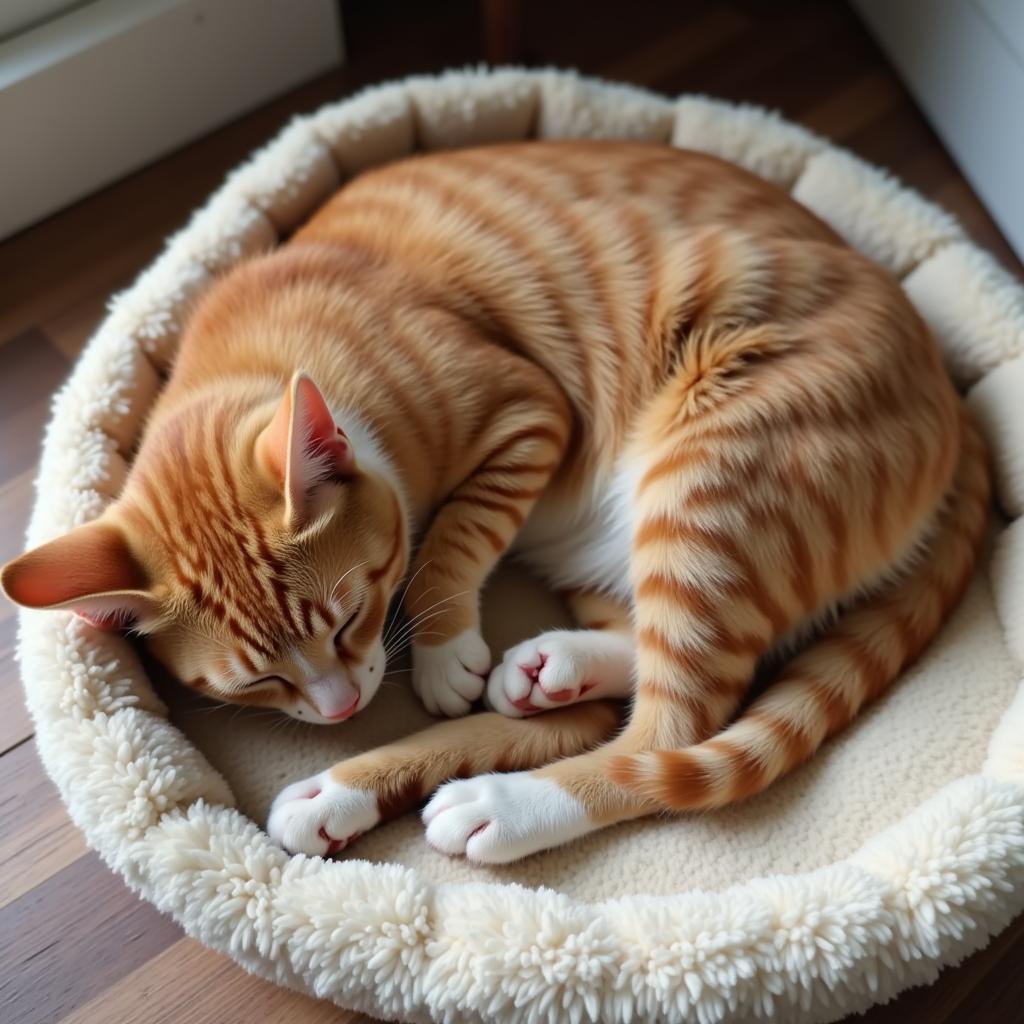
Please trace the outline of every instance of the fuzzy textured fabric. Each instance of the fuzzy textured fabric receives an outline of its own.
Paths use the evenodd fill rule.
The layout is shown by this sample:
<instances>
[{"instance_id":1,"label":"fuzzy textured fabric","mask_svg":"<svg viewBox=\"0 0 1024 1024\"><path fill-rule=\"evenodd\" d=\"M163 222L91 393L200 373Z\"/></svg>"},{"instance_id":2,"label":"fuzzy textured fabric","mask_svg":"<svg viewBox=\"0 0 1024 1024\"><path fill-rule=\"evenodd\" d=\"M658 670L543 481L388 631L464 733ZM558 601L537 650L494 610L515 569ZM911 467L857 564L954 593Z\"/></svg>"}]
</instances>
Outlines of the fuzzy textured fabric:
<instances>
[{"instance_id":1,"label":"fuzzy textured fabric","mask_svg":"<svg viewBox=\"0 0 1024 1024\"><path fill-rule=\"evenodd\" d=\"M280 785L423 722L426 716L399 688L386 692L352 727L274 731L253 714L199 713L178 689L154 689L129 643L60 614L22 612L20 656L41 757L91 846L138 892L178 920L187 932L267 979L386 1018L471 1022L835 1020L922 982L983 945L1024 906L1024 534L1021 521L996 525L993 550L954 617L924 657L889 694L794 776L747 804L716 813L634 823L502 869L476 870L427 851L411 816L366 835L344 861L285 855L255 824ZM419 77L373 89L296 121L236 171L129 290L118 296L53 407L28 542L35 545L95 517L120 488L127 461L191 304L217 273L247 254L272 246L357 171L413 151L536 136L644 138L713 152L786 187L856 246L897 274L937 335L954 378L966 388L992 447L1001 510L1012 518L1024 512L1024 295L1013 279L970 243L953 219L871 166L765 111L690 96L674 100L557 71L499 70ZM522 580L504 573L490 587L486 612L489 637L497 648L558 614Z\"/></svg>"}]
</instances>

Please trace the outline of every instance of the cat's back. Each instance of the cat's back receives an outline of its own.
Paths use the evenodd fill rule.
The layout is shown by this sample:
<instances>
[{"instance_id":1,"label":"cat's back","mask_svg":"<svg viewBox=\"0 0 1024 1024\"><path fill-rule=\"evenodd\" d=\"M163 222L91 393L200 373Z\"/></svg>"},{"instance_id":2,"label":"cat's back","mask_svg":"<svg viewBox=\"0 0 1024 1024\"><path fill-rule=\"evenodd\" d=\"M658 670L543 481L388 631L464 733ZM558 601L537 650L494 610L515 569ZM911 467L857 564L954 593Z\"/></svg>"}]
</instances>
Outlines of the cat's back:
<instances>
[{"instance_id":1,"label":"cat's back","mask_svg":"<svg viewBox=\"0 0 1024 1024\"><path fill-rule=\"evenodd\" d=\"M780 189L735 166L708 155L658 144L580 140L527 142L461 149L413 157L364 173L342 188L295 237L295 243L327 243L398 270L433 302L453 310L554 373L584 417L622 424L657 377L668 354L659 343L661 303L700 283L679 278L704 265L734 265L734 251L712 260L713 239L705 249L702 238L723 227L740 228L747 239L816 241L843 246L832 230Z\"/></svg>"},{"instance_id":2,"label":"cat's back","mask_svg":"<svg viewBox=\"0 0 1024 1024\"><path fill-rule=\"evenodd\" d=\"M650 245L657 237L704 224L741 224L752 234L840 241L826 225L781 189L736 166L707 154L661 144L604 140L528 141L423 154L364 173L353 180L317 214L300 236L309 237L347 229L356 217L387 234L386 225L392 222L395 236L407 242L423 226L441 227L438 222L450 218L469 231L502 234L528 248L528 240L563 234L582 247L609 234L631 236L635 243Z\"/></svg>"},{"instance_id":3,"label":"cat's back","mask_svg":"<svg viewBox=\"0 0 1024 1024\"><path fill-rule=\"evenodd\" d=\"M339 191L295 236L294 243L334 247L369 265L385 267L408 285L410 301L443 308L481 329L481 334L546 369L559 383L599 447L616 451L636 414L674 365L681 336L711 322L757 322L769 317L799 332L816 316L847 317L848 309L873 309L881 331L915 318L897 284L847 246L828 226L781 189L736 166L706 154L650 143L579 140L529 142L469 148L415 156L359 175ZM396 291L389 287L388 307L396 305Z\"/></svg>"}]
</instances>

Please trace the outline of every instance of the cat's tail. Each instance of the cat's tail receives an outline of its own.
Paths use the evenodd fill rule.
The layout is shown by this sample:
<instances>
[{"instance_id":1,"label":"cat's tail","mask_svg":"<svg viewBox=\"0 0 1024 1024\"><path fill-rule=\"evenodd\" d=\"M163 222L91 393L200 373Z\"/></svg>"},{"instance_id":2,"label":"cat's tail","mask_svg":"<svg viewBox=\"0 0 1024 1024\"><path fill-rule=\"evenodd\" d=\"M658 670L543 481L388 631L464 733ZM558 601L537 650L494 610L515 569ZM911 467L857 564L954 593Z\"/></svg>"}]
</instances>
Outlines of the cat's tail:
<instances>
[{"instance_id":1,"label":"cat's tail","mask_svg":"<svg viewBox=\"0 0 1024 1024\"><path fill-rule=\"evenodd\" d=\"M756 794L811 756L827 738L845 727L866 703L880 694L921 653L960 598L971 577L988 523L990 488L985 449L974 425L965 417L961 451L953 483L925 552L906 573L880 588L844 613L815 643L785 666L778 679L729 726L711 739L680 749L621 755L612 760L610 770L613 781L667 809L703 809L721 806Z\"/></svg>"}]
</instances>

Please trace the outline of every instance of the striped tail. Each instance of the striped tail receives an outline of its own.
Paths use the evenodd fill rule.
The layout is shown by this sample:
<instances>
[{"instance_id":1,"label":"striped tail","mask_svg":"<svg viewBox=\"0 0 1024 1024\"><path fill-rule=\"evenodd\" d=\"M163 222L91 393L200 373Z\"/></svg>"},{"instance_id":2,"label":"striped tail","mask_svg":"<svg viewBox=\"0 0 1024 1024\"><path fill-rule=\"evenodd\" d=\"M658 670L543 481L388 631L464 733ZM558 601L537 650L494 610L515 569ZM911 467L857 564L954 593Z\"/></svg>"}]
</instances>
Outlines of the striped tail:
<instances>
[{"instance_id":1,"label":"striped tail","mask_svg":"<svg viewBox=\"0 0 1024 1024\"><path fill-rule=\"evenodd\" d=\"M953 484L927 551L908 573L870 595L846 613L809 648L786 665L777 681L727 728L709 740L681 749L621 755L611 761L611 780L668 809L704 809L722 806L756 794L809 758L825 740L846 726L866 703L878 696L924 649L959 600L968 583L986 533L989 514L990 486L984 444L966 416L961 453Z\"/></svg>"}]
</instances>

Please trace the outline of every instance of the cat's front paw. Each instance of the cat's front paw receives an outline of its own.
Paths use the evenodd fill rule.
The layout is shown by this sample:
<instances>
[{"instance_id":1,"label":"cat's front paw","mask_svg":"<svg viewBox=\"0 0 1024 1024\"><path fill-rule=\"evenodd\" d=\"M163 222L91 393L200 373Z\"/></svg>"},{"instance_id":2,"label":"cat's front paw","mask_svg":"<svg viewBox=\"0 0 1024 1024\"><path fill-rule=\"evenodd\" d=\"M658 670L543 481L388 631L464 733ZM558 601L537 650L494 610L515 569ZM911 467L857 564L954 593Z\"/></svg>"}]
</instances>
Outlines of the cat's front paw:
<instances>
[{"instance_id":1,"label":"cat's front paw","mask_svg":"<svg viewBox=\"0 0 1024 1024\"><path fill-rule=\"evenodd\" d=\"M492 709L510 717L522 717L587 699L627 697L630 693L634 653L632 642L622 634L593 630L555 630L540 635L510 648L490 674L486 690L486 703Z\"/></svg>"},{"instance_id":2,"label":"cat's front paw","mask_svg":"<svg viewBox=\"0 0 1024 1024\"><path fill-rule=\"evenodd\" d=\"M317 775L288 786L279 793L272 804L267 824L267 834L289 852L328 857L342 850L361 834L374 827L381 820L376 795L372 791L348 787L334 780L328 770Z\"/></svg>"},{"instance_id":3,"label":"cat's front paw","mask_svg":"<svg viewBox=\"0 0 1024 1024\"><path fill-rule=\"evenodd\" d=\"M482 695L491 661L490 650L476 630L467 630L456 637L437 646L414 645L412 682L414 690L427 710L432 714L456 717L468 714L472 704Z\"/></svg>"}]
</instances>

